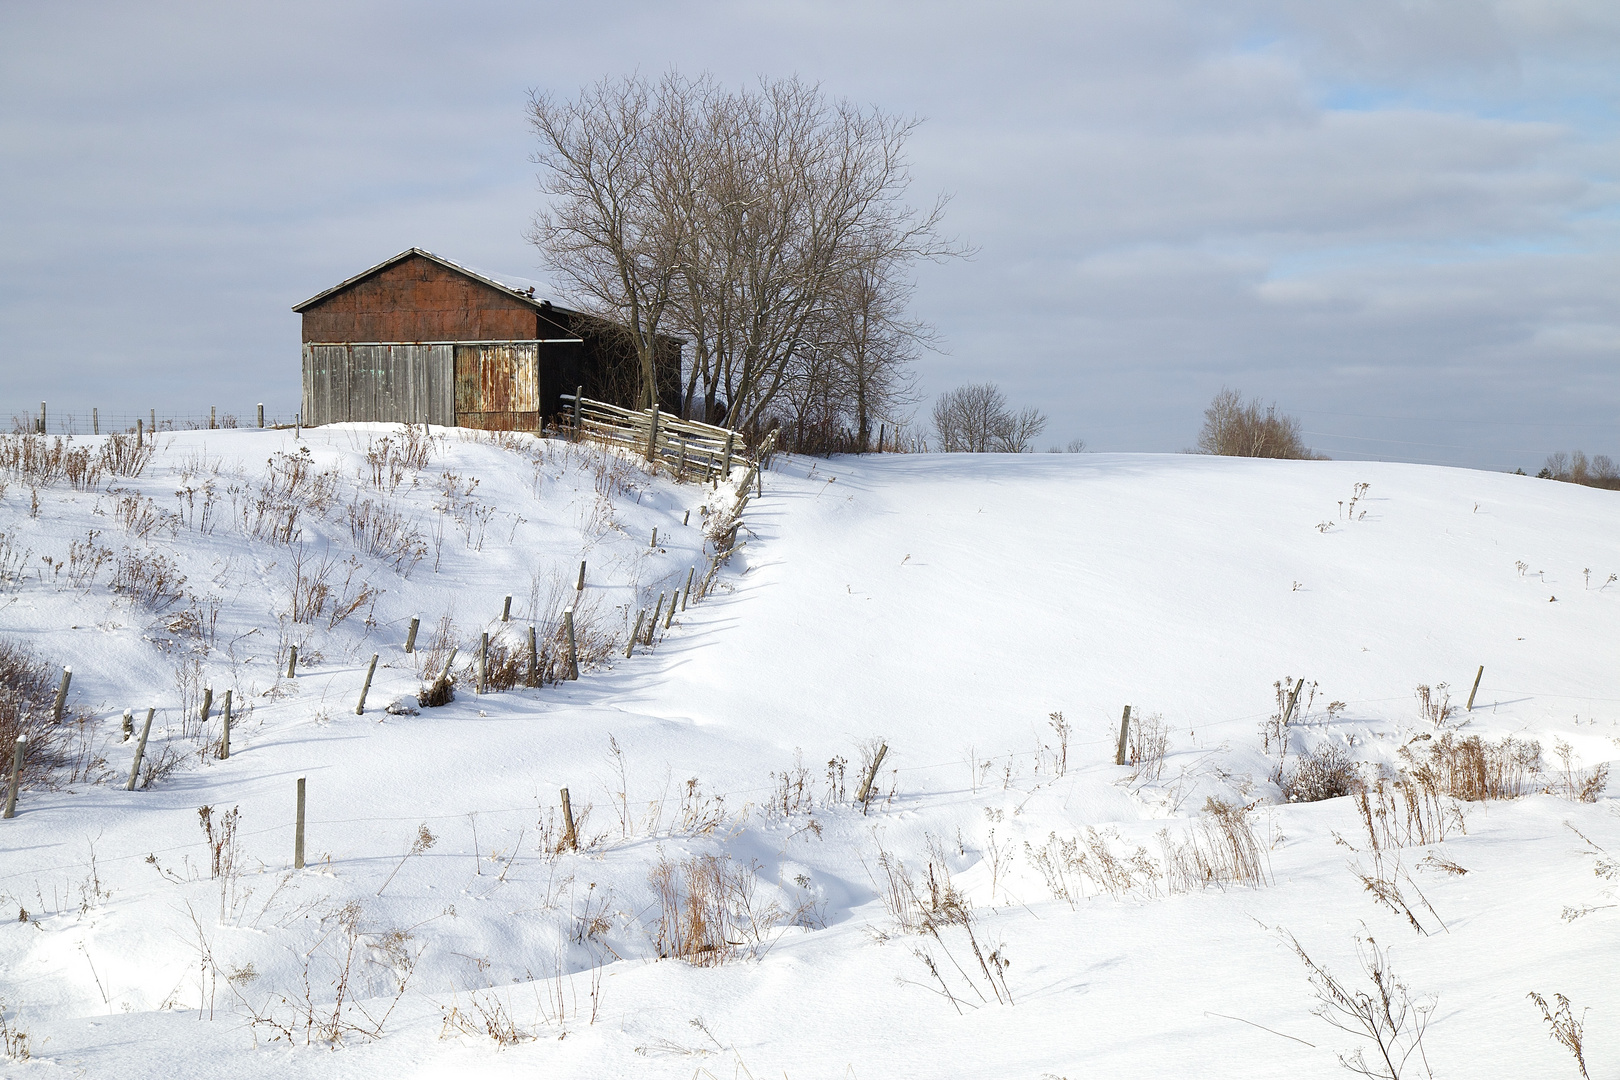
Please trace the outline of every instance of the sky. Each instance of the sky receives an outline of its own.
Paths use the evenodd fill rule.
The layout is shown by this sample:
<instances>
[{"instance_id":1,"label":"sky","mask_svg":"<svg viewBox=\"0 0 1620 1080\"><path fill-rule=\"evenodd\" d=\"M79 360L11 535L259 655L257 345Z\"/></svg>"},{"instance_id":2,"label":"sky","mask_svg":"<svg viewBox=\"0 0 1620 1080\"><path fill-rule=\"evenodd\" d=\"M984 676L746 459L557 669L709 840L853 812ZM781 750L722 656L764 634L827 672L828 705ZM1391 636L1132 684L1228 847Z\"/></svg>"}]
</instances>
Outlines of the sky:
<instances>
[{"instance_id":1,"label":"sky","mask_svg":"<svg viewBox=\"0 0 1620 1080\"><path fill-rule=\"evenodd\" d=\"M1327 455L1533 471L1554 451L1620 454L1620 11L1614 0L1145 0L1051 3L486 3L66 4L5 0L0 26L0 419L50 404L52 416L225 413L291 415L298 403L299 302L412 245L495 271L548 280L524 233L541 202L523 108L532 89L568 96L606 75L708 72L729 85L798 74L835 96L923 120L909 144L916 204L950 195L946 229L978 253L919 271L914 311L940 329L942 350L920 360L919 427L933 395L966 382L995 381L1014 406L1035 405L1051 420L1041 445L1084 439L1090 450L1174 452L1193 446L1209 399L1229 386L1300 418L1309 444Z\"/></svg>"}]
</instances>

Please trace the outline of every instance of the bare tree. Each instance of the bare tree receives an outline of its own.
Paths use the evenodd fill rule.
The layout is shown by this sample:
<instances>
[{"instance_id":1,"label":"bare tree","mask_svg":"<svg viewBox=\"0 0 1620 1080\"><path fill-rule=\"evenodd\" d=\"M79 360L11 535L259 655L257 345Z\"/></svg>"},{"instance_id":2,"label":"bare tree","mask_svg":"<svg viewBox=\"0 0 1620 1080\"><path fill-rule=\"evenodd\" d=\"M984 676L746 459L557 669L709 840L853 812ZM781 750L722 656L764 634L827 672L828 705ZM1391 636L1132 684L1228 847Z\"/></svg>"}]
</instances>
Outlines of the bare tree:
<instances>
[{"instance_id":1,"label":"bare tree","mask_svg":"<svg viewBox=\"0 0 1620 1080\"><path fill-rule=\"evenodd\" d=\"M872 395L903 397L904 379L877 379L910 361L909 346L927 340L927 328L902 315L910 289L906 269L919 260L968 255L969 250L939 235L945 198L918 212L905 201L911 178L903 147L918 122L827 98L819 86L794 79L760 82L757 88L732 91L670 72L655 88L639 77L599 83L568 103L532 94L529 119L541 143L542 187L554 208L537 216L530 235L580 302L632 328L647 399L652 398L659 327L684 335L692 349L685 387L689 411L739 427L757 426L788 388L797 384L795 410L803 417L813 397L822 413L841 409L821 399L847 381L829 377L829 367L858 365L855 427L869 428ZM873 335L843 333L848 314L865 310L879 331ZM850 304L861 286L877 293Z\"/></svg>"},{"instance_id":2,"label":"bare tree","mask_svg":"<svg viewBox=\"0 0 1620 1080\"><path fill-rule=\"evenodd\" d=\"M568 293L589 310L624 326L636 353L643 406L657 401L656 363L660 328L670 312L683 238L680 218L669 211L669 179L681 170L691 85L668 77L655 88L638 76L615 82L605 78L569 102L531 91L527 116L540 145L533 159L541 168L540 189L552 197L552 209L536 214L527 238L543 252Z\"/></svg>"},{"instance_id":3,"label":"bare tree","mask_svg":"<svg viewBox=\"0 0 1620 1080\"><path fill-rule=\"evenodd\" d=\"M1023 453L1030 450L1034 440L1046 426L1046 418L1035 408L1026 408L1015 414L1009 410L1005 396L994 383L968 384L941 395L935 402L932 417L941 452L995 452Z\"/></svg>"},{"instance_id":4,"label":"bare tree","mask_svg":"<svg viewBox=\"0 0 1620 1080\"><path fill-rule=\"evenodd\" d=\"M1300 459L1320 459L1324 457L1305 446L1302 440L1300 423L1296 418L1279 414L1274 403L1263 408L1258 398L1245 403L1239 391L1223 388L1205 411L1205 422L1198 439L1197 452L1212 455Z\"/></svg>"}]
</instances>

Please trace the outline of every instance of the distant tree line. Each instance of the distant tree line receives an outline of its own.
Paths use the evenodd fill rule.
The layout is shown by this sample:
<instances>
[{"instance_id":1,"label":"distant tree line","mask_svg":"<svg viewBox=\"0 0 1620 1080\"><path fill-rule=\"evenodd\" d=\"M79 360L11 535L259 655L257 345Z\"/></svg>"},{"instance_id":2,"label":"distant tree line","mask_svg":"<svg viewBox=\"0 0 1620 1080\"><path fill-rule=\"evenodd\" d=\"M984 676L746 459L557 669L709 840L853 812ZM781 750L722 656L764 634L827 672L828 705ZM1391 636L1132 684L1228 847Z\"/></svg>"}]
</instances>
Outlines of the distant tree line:
<instances>
[{"instance_id":1,"label":"distant tree line","mask_svg":"<svg viewBox=\"0 0 1620 1080\"><path fill-rule=\"evenodd\" d=\"M1577 450L1570 454L1560 452L1550 455L1537 475L1540 478L1620 491L1620 470L1609 456L1600 454L1588 459L1584 452Z\"/></svg>"},{"instance_id":2,"label":"distant tree line","mask_svg":"<svg viewBox=\"0 0 1620 1080\"><path fill-rule=\"evenodd\" d=\"M567 100L533 92L528 107L542 191L551 198L528 232L572 301L623 326L638 361L637 392L644 405L656 401L655 360L661 335L686 339L683 399L688 416L753 431L779 422L792 442L838 442L828 449L867 450L880 427L916 401L911 365L935 331L908 313L916 264L970 254L968 249L940 234L945 198L919 211L905 200L911 178L904 148L918 121L828 98L818 86L793 78L735 90L670 72L655 83L639 76L603 80Z\"/></svg>"}]
</instances>

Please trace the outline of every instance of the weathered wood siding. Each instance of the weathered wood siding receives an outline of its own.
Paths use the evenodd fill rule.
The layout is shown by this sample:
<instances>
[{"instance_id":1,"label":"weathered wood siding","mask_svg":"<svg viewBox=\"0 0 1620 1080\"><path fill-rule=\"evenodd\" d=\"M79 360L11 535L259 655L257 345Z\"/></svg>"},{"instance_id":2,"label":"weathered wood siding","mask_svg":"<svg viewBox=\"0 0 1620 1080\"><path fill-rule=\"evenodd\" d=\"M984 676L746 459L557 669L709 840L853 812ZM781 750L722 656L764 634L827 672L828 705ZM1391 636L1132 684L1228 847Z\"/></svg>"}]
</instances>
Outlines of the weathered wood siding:
<instances>
[{"instance_id":1,"label":"weathered wood siding","mask_svg":"<svg viewBox=\"0 0 1620 1080\"><path fill-rule=\"evenodd\" d=\"M454 345L446 343L430 344L304 344L303 349L303 422L309 425L349 422L429 423L449 426L456 423L454 401Z\"/></svg>"},{"instance_id":2,"label":"weathered wood siding","mask_svg":"<svg viewBox=\"0 0 1620 1080\"><path fill-rule=\"evenodd\" d=\"M534 307L515 296L508 295L422 256L412 256L321 301L303 312L302 337L303 342L434 342L514 339L521 340L558 336L551 326L541 327Z\"/></svg>"}]
</instances>

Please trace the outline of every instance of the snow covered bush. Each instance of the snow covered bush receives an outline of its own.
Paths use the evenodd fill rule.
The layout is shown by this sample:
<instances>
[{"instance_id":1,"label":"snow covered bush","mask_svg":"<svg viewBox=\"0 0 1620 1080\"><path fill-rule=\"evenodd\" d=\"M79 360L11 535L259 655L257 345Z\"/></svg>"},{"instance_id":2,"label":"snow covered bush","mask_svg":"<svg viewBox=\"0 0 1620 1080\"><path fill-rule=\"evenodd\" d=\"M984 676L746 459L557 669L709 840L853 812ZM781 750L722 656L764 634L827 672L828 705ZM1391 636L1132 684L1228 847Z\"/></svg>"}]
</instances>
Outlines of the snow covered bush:
<instances>
[{"instance_id":1,"label":"snow covered bush","mask_svg":"<svg viewBox=\"0 0 1620 1080\"><path fill-rule=\"evenodd\" d=\"M1360 787L1360 779L1356 764L1342 745L1335 743L1324 743L1308 754L1300 758L1294 769L1282 775L1279 782L1287 802L1316 802L1352 794Z\"/></svg>"}]
</instances>

